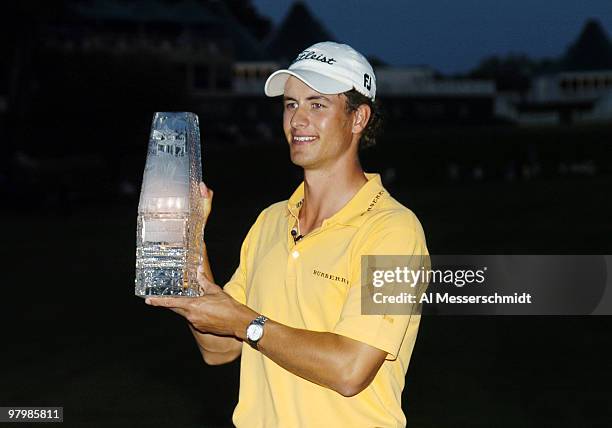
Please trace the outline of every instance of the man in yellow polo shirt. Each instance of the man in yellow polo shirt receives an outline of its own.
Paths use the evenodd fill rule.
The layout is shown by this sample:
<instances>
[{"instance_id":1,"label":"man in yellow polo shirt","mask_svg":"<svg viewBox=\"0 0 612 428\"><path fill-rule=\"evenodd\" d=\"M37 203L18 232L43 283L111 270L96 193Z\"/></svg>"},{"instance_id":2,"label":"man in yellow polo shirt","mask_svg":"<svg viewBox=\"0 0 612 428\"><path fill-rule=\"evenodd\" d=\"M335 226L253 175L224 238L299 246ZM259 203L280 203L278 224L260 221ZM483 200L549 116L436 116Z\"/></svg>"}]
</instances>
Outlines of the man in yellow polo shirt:
<instances>
[{"instance_id":1,"label":"man in yellow polo shirt","mask_svg":"<svg viewBox=\"0 0 612 428\"><path fill-rule=\"evenodd\" d=\"M198 277L204 295L197 298L149 298L146 303L170 308L187 319L205 361L209 364L223 364L242 356L239 400L232 417L237 427L401 427L407 424L401 406L401 395L420 320L418 313L366 315L362 313L362 274L361 257L365 255L427 255L427 250L421 226L414 214L390 196L384 188L378 175L363 173L357 152L361 146L372 142L378 118L375 104L376 82L373 69L364 57L347 45L325 42L312 46L301 53L287 70L276 71L266 82L265 91L268 96L283 96L283 124L292 162L304 169L304 180L288 200L271 205L260 214L243 242L239 267L223 289L215 284L206 256ZM204 189L203 194L210 208L212 193Z\"/></svg>"}]
</instances>

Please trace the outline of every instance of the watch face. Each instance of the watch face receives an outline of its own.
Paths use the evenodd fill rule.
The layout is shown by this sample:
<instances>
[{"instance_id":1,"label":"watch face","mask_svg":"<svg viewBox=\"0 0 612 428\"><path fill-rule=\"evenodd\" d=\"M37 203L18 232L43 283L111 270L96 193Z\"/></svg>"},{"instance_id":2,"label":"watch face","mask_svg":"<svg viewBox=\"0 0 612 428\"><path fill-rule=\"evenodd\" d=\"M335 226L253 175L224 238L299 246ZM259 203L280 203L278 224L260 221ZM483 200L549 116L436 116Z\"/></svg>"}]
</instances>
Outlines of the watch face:
<instances>
[{"instance_id":1,"label":"watch face","mask_svg":"<svg viewBox=\"0 0 612 428\"><path fill-rule=\"evenodd\" d=\"M262 326L258 324L251 324L247 329L247 337L252 341L256 341L260 339L262 337L263 333L263 326Z\"/></svg>"}]
</instances>

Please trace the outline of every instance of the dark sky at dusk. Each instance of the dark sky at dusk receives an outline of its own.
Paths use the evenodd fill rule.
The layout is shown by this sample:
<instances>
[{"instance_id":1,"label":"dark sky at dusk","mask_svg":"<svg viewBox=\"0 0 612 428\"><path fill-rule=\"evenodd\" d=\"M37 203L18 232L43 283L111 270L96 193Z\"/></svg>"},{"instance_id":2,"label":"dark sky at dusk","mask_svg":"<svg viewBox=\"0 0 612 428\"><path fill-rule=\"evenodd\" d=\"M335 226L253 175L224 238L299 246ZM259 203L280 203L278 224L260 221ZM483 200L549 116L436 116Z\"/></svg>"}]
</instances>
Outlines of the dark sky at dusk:
<instances>
[{"instance_id":1,"label":"dark sky at dusk","mask_svg":"<svg viewBox=\"0 0 612 428\"><path fill-rule=\"evenodd\" d=\"M597 18L603 25L609 37L612 36L612 0L379 0L305 0L311 11L339 41L348 43L365 54L377 56L389 63L396 65L429 65L445 73L464 72L477 65L483 57L491 54L524 53L534 58L559 56L578 35L587 18ZM289 0L252 0L260 13L271 18L276 24L284 17L293 1ZM296 28L295 31L309 31Z\"/></svg>"}]
</instances>

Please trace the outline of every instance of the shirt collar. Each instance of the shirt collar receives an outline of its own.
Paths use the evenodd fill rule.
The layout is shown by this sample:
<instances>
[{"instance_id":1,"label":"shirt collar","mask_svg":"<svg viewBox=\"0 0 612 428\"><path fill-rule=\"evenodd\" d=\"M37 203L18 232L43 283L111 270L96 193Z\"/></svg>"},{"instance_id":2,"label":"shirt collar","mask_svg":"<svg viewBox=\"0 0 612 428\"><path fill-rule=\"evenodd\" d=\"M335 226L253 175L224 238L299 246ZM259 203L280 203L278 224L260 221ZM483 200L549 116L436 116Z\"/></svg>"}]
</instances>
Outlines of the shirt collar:
<instances>
[{"instance_id":1,"label":"shirt collar","mask_svg":"<svg viewBox=\"0 0 612 428\"><path fill-rule=\"evenodd\" d=\"M364 173L368 181L364 184L347 204L331 217L325 220L323 224L339 223L342 224L353 224L367 213L376 209L379 201L387 192L384 188L379 174L373 173ZM301 207L303 203L304 193L304 182L302 182L292 194L287 203L288 215L292 215L297 218Z\"/></svg>"}]
</instances>

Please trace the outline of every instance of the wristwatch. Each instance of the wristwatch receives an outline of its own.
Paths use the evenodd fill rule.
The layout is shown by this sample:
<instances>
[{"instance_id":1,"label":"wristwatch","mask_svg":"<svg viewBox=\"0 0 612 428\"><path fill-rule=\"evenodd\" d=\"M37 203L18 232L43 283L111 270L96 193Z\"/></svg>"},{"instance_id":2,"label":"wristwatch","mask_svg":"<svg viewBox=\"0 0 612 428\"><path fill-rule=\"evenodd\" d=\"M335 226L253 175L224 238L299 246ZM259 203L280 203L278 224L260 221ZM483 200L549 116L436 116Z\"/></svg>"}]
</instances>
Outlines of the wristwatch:
<instances>
[{"instance_id":1,"label":"wristwatch","mask_svg":"<svg viewBox=\"0 0 612 428\"><path fill-rule=\"evenodd\" d=\"M264 333L264 325L267 320L266 316L260 315L252 321L248 326L246 330L246 335L248 343L255 349L257 349L257 345L259 341L262 337Z\"/></svg>"}]
</instances>

